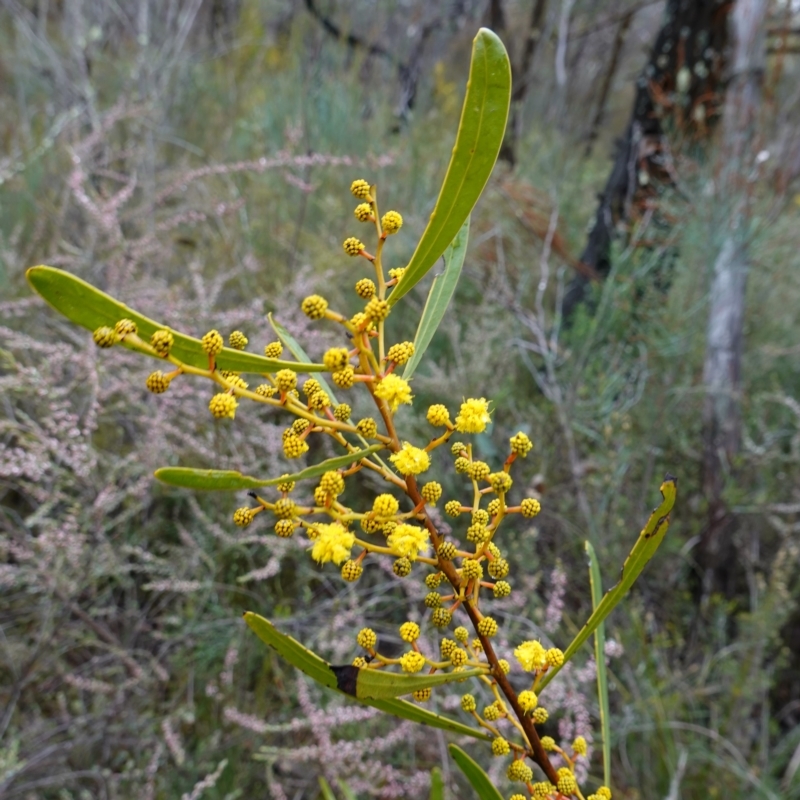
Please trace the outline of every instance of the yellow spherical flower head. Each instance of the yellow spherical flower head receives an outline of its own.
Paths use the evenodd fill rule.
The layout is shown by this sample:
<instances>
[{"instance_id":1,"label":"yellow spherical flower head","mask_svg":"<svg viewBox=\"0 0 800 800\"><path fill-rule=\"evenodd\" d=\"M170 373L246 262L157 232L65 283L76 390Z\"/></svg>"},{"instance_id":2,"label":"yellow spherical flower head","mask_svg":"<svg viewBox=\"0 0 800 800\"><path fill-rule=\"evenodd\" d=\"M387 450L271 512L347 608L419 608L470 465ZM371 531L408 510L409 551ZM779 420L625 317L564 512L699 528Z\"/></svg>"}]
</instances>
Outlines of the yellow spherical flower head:
<instances>
[{"instance_id":1,"label":"yellow spherical flower head","mask_svg":"<svg viewBox=\"0 0 800 800\"><path fill-rule=\"evenodd\" d=\"M425 529L407 524L401 524L396 526L387 538L387 544L393 555L407 558L413 562L421 552L427 552L429 548L429 532Z\"/></svg>"},{"instance_id":2,"label":"yellow spherical flower head","mask_svg":"<svg viewBox=\"0 0 800 800\"><path fill-rule=\"evenodd\" d=\"M493 755L499 757L508 755L510 752L510 746L507 740L502 737L496 737L492 743L492 751Z\"/></svg>"},{"instance_id":3,"label":"yellow spherical flower head","mask_svg":"<svg viewBox=\"0 0 800 800\"><path fill-rule=\"evenodd\" d=\"M389 374L382 379L375 389L375 395L380 398L386 400L389 405L392 412L395 413L400 404L411 404L413 398L410 387L407 381L398 376L393 374Z\"/></svg>"},{"instance_id":4,"label":"yellow spherical flower head","mask_svg":"<svg viewBox=\"0 0 800 800\"><path fill-rule=\"evenodd\" d=\"M432 425L436 427L442 427L450 423L449 411L443 404L435 404L430 406L427 413L427 421Z\"/></svg>"},{"instance_id":5,"label":"yellow spherical flower head","mask_svg":"<svg viewBox=\"0 0 800 800\"><path fill-rule=\"evenodd\" d=\"M409 673L416 673L422 670L425 665L425 659L421 654L414 651L410 651L401 656L400 663L402 670Z\"/></svg>"},{"instance_id":6,"label":"yellow spherical flower head","mask_svg":"<svg viewBox=\"0 0 800 800\"><path fill-rule=\"evenodd\" d=\"M389 458L403 476L416 475L426 471L430 466L430 457L428 453L422 449L416 447L407 442L404 442L402 449Z\"/></svg>"},{"instance_id":7,"label":"yellow spherical flower head","mask_svg":"<svg viewBox=\"0 0 800 800\"><path fill-rule=\"evenodd\" d=\"M586 740L583 736L577 736L573 742L572 746L574 753L580 756L586 756L587 754L588 748Z\"/></svg>"},{"instance_id":8,"label":"yellow spherical flower head","mask_svg":"<svg viewBox=\"0 0 800 800\"><path fill-rule=\"evenodd\" d=\"M545 658L549 667L560 667L564 662L564 654L562 650L558 648L549 648L545 654Z\"/></svg>"},{"instance_id":9,"label":"yellow spherical flower head","mask_svg":"<svg viewBox=\"0 0 800 800\"><path fill-rule=\"evenodd\" d=\"M506 773L509 780L514 781L519 781L524 783L528 783L532 780L533 774L532 770L524 761L518 760L514 760L509 766Z\"/></svg>"},{"instance_id":10,"label":"yellow spherical flower head","mask_svg":"<svg viewBox=\"0 0 800 800\"><path fill-rule=\"evenodd\" d=\"M124 338L126 335L133 334L137 334L138 330L136 323L129 319L123 319L116 322L115 327L115 331L120 338Z\"/></svg>"},{"instance_id":11,"label":"yellow spherical flower head","mask_svg":"<svg viewBox=\"0 0 800 800\"><path fill-rule=\"evenodd\" d=\"M403 342L394 344L389 349L386 356L387 360L394 361L396 364L401 365L405 364L415 353L415 347L413 343L409 341L405 341Z\"/></svg>"},{"instance_id":12,"label":"yellow spherical flower head","mask_svg":"<svg viewBox=\"0 0 800 800\"><path fill-rule=\"evenodd\" d=\"M219 393L213 396L209 404L209 409L214 417L219 418L227 418L234 419L236 409L238 405L237 401L233 396L226 393Z\"/></svg>"},{"instance_id":13,"label":"yellow spherical flower head","mask_svg":"<svg viewBox=\"0 0 800 800\"><path fill-rule=\"evenodd\" d=\"M331 372L335 372L342 369L348 365L349 353L346 348L330 348L323 356L323 362L327 370Z\"/></svg>"},{"instance_id":14,"label":"yellow spherical flower head","mask_svg":"<svg viewBox=\"0 0 800 800\"><path fill-rule=\"evenodd\" d=\"M174 338L171 332L165 329L161 329L154 332L151 338L150 343L154 350L161 356L165 358L168 356L174 343Z\"/></svg>"},{"instance_id":15,"label":"yellow spherical flower head","mask_svg":"<svg viewBox=\"0 0 800 800\"><path fill-rule=\"evenodd\" d=\"M297 386L297 373L289 369L284 369L277 372L275 377L277 388L284 394L289 392Z\"/></svg>"},{"instance_id":16,"label":"yellow spherical flower head","mask_svg":"<svg viewBox=\"0 0 800 800\"><path fill-rule=\"evenodd\" d=\"M518 701L524 712L528 713L534 710L538 704L538 696L532 691L526 690L521 692L518 697Z\"/></svg>"},{"instance_id":17,"label":"yellow spherical flower head","mask_svg":"<svg viewBox=\"0 0 800 800\"><path fill-rule=\"evenodd\" d=\"M248 340L242 331L236 330L229 335L229 343L231 347L237 350L244 350L248 343Z\"/></svg>"},{"instance_id":18,"label":"yellow spherical flower head","mask_svg":"<svg viewBox=\"0 0 800 800\"><path fill-rule=\"evenodd\" d=\"M365 318L373 322L380 322L386 319L391 311L391 308L388 302L377 297L373 297L366 305L364 311Z\"/></svg>"},{"instance_id":19,"label":"yellow spherical flower head","mask_svg":"<svg viewBox=\"0 0 800 800\"><path fill-rule=\"evenodd\" d=\"M557 790L563 795L570 796L576 793L578 786L575 778L570 769L566 767L562 767L557 771L558 777Z\"/></svg>"},{"instance_id":20,"label":"yellow spherical flower head","mask_svg":"<svg viewBox=\"0 0 800 800\"><path fill-rule=\"evenodd\" d=\"M532 718L535 724L541 725L547 722L549 718L549 714L547 710L543 707L537 707L532 714Z\"/></svg>"},{"instance_id":21,"label":"yellow spherical flower head","mask_svg":"<svg viewBox=\"0 0 800 800\"><path fill-rule=\"evenodd\" d=\"M425 501L431 504L435 504L442 496L442 485L435 481L433 482L429 482L423 485L420 491L421 495Z\"/></svg>"},{"instance_id":22,"label":"yellow spherical flower head","mask_svg":"<svg viewBox=\"0 0 800 800\"><path fill-rule=\"evenodd\" d=\"M105 348L113 347L118 342L118 337L115 330L107 326L102 326L93 331L93 340L98 347Z\"/></svg>"},{"instance_id":23,"label":"yellow spherical flower head","mask_svg":"<svg viewBox=\"0 0 800 800\"><path fill-rule=\"evenodd\" d=\"M550 752L555 752L557 746L554 739L548 736L543 736L545 737L541 737L541 743L545 751Z\"/></svg>"},{"instance_id":24,"label":"yellow spherical flower head","mask_svg":"<svg viewBox=\"0 0 800 800\"><path fill-rule=\"evenodd\" d=\"M477 399L471 398L462 403L460 410L455 422L456 430L462 433L470 433L474 434L483 432L491 420L488 401L484 398Z\"/></svg>"},{"instance_id":25,"label":"yellow spherical flower head","mask_svg":"<svg viewBox=\"0 0 800 800\"><path fill-rule=\"evenodd\" d=\"M529 672L542 669L547 665L546 651L539 641L533 640L529 640L524 642L514 650L514 654L524 671Z\"/></svg>"},{"instance_id":26,"label":"yellow spherical flower head","mask_svg":"<svg viewBox=\"0 0 800 800\"><path fill-rule=\"evenodd\" d=\"M373 629L367 628L363 628L358 633L356 641L359 646L367 650L374 648L377 643L377 636Z\"/></svg>"},{"instance_id":27,"label":"yellow spherical flower head","mask_svg":"<svg viewBox=\"0 0 800 800\"><path fill-rule=\"evenodd\" d=\"M348 237L343 243L343 248L348 255L353 256L358 256L365 248L364 243L355 237Z\"/></svg>"},{"instance_id":28,"label":"yellow spherical flower head","mask_svg":"<svg viewBox=\"0 0 800 800\"><path fill-rule=\"evenodd\" d=\"M534 518L541 510L541 506L539 501L534 498L526 498L522 500L520 508L522 515L527 518Z\"/></svg>"},{"instance_id":29,"label":"yellow spherical flower head","mask_svg":"<svg viewBox=\"0 0 800 800\"><path fill-rule=\"evenodd\" d=\"M264 349L264 353L265 357L269 358L276 359L280 357L283 351L283 346L280 342L276 341L265 345Z\"/></svg>"},{"instance_id":30,"label":"yellow spherical flower head","mask_svg":"<svg viewBox=\"0 0 800 800\"><path fill-rule=\"evenodd\" d=\"M351 192L357 199L366 200L370 199L370 185L365 179L357 179L352 182L350 189Z\"/></svg>"},{"instance_id":31,"label":"yellow spherical flower head","mask_svg":"<svg viewBox=\"0 0 800 800\"><path fill-rule=\"evenodd\" d=\"M313 320L317 320L322 318L327 310L328 306L328 302L324 297L317 295L310 295L303 300L301 304L301 309L306 316Z\"/></svg>"},{"instance_id":32,"label":"yellow spherical flower head","mask_svg":"<svg viewBox=\"0 0 800 800\"><path fill-rule=\"evenodd\" d=\"M611 789L605 786L600 786L597 790L596 794L604 800L612 800L612 794Z\"/></svg>"},{"instance_id":33,"label":"yellow spherical flower head","mask_svg":"<svg viewBox=\"0 0 800 800\"><path fill-rule=\"evenodd\" d=\"M312 550L312 558L321 564L331 561L337 565L348 559L356 537L352 532L348 531L338 522L328 524L319 524L314 527L317 534Z\"/></svg>"},{"instance_id":34,"label":"yellow spherical flower head","mask_svg":"<svg viewBox=\"0 0 800 800\"><path fill-rule=\"evenodd\" d=\"M524 432L518 432L516 435L510 438L510 442L511 452L522 457L526 457L528 453L532 448L532 443L529 437Z\"/></svg>"},{"instance_id":35,"label":"yellow spherical flower head","mask_svg":"<svg viewBox=\"0 0 800 800\"><path fill-rule=\"evenodd\" d=\"M430 700L432 695L432 691L431 688L427 688L423 689L415 690L412 694L413 699L418 702L426 702Z\"/></svg>"},{"instance_id":36,"label":"yellow spherical flower head","mask_svg":"<svg viewBox=\"0 0 800 800\"><path fill-rule=\"evenodd\" d=\"M398 232L402 226L403 222L402 216L397 212L392 210L384 214L381 221L383 232L387 234L394 234Z\"/></svg>"},{"instance_id":37,"label":"yellow spherical flower head","mask_svg":"<svg viewBox=\"0 0 800 800\"><path fill-rule=\"evenodd\" d=\"M400 626L399 631L402 640L406 642L410 643L418 639L421 633L419 625L414 622L406 622Z\"/></svg>"},{"instance_id":38,"label":"yellow spherical flower head","mask_svg":"<svg viewBox=\"0 0 800 800\"><path fill-rule=\"evenodd\" d=\"M378 430L376 421L371 418L364 418L357 422L356 427L359 433L366 438L375 438L377 434Z\"/></svg>"},{"instance_id":39,"label":"yellow spherical flower head","mask_svg":"<svg viewBox=\"0 0 800 800\"><path fill-rule=\"evenodd\" d=\"M368 203L360 203L354 210L354 214L357 219L362 222L370 221L372 214L372 206Z\"/></svg>"},{"instance_id":40,"label":"yellow spherical flower head","mask_svg":"<svg viewBox=\"0 0 800 800\"><path fill-rule=\"evenodd\" d=\"M149 391L155 394L165 393L169 387L171 379L160 370L154 372L149 375L146 381L146 386Z\"/></svg>"},{"instance_id":41,"label":"yellow spherical flower head","mask_svg":"<svg viewBox=\"0 0 800 800\"><path fill-rule=\"evenodd\" d=\"M220 333L214 329L205 334L200 341L205 352L211 356L213 356L221 352L224 346L224 341Z\"/></svg>"},{"instance_id":42,"label":"yellow spherical flower head","mask_svg":"<svg viewBox=\"0 0 800 800\"><path fill-rule=\"evenodd\" d=\"M540 782L533 784L530 796L536 800L547 800L550 796L556 792L556 787L548 782Z\"/></svg>"},{"instance_id":43,"label":"yellow spherical flower head","mask_svg":"<svg viewBox=\"0 0 800 800\"><path fill-rule=\"evenodd\" d=\"M365 278L358 281L355 285L355 291L357 295L363 299L368 300L375 296L376 288L374 283L371 279Z\"/></svg>"},{"instance_id":44,"label":"yellow spherical flower head","mask_svg":"<svg viewBox=\"0 0 800 800\"><path fill-rule=\"evenodd\" d=\"M395 497L387 493L376 496L373 505L373 510L378 517L392 517L399 511L399 503Z\"/></svg>"}]
</instances>

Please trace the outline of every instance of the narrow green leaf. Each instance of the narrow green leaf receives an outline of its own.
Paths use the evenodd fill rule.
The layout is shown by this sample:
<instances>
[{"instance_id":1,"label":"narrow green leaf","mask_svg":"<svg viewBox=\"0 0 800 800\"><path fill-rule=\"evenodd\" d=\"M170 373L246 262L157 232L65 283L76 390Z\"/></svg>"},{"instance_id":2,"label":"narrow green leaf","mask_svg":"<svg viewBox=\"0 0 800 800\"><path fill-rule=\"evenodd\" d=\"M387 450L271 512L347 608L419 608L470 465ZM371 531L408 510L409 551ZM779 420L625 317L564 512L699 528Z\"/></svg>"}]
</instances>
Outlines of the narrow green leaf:
<instances>
[{"instance_id":1,"label":"narrow green leaf","mask_svg":"<svg viewBox=\"0 0 800 800\"><path fill-rule=\"evenodd\" d=\"M280 632L266 619L252 612L245 612L244 620L259 638L295 667L322 685L384 712L395 716L432 727L481 740L490 740L490 736L482 731L470 727L456 720L434 713L407 701L398 699L378 700L359 699L350 694L339 689L336 675L328 663L289 636Z\"/></svg>"},{"instance_id":2,"label":"narrow green leaf","mask_svg":"<svg viewBox=\"0 0 800 800\"><path fill-rule=\"evenodd\" d=\"M451 755L481 800L504 800L502 796L485 771L464 751L455 744L451 744L447 747Z\"/></svg>"},{"instance_id":3,"label":"narrow green leaf","mask_svg":"<svg viewBox=\"0 0 800 800\"><path fill-rule=\"evenodd\" d=\"M382 449L383 445L377 444L358 451L329 459L292 474L270 479L257 479L232 470L209 470L175 467L160 467L154 474L157 479L164 483L179 487L200 490L232 491L247 490L276 485L288 481L298 481L319 476L326 472L345 467Z\"/></svg>"},{"instance_id":4,"label":"narrow green leaf","mask_svg":"<svg viewBox=\"0 0 800 800\"><path fill-rule=\"evenodd\" d=\"M147 342L156 330L169 329L175 338L171 354L184 363L199 368L208 368L209 358L202 348L200 340L178 332L131 309L77 277L59 269L43 265L30 268L26 273L29 284L45 301L71 321L91 331L103 326L113 327L119 319L129 318L137 324L140 338ZM250 373L273 373L281 369L290 369L297 372L318 372L326 370L323 364L301 363L270 359L254 354L225 347L216 357L216 363L219 369ZM147 353L129 342L122 342L125 347Z\"/></svg>"},{"instance_id":5,"label":"narrow green leaf","mask_svg":"<svg viewBox=\"0 0 800 800\"><path fill-rule=\"evenodd\" d=\"M355 795L346 782L339 778L337 778L337 783L344 799L345 800L357 800Z\"/></svg>"},{"instance_id":6,"label":"narrow green leaf","mask_svg":"<svg viewBox=\"0 0 800 800\"><path fill-rule=\"evenodd\" d=\"M478 200L491 174L502 144L507 120L511 93L511 72L508 54L500 39L490 30L482 28L474 39L468 83L455 145L436 205L423 234L401 280L388 298L390 305L394 304L419 282L441 256L457 234Z\"/></svg>"},{"instance_id":7,"label":"narrow green leaf","mask_svg":"<svg viewBox=\"0 0 800 800\"><path fill-rule=\"evenodd\" d=\"M356 685L356 699L371 700L382 700L395 698L410 694L415 691L434 687L477 676L486 673L478 668L456 673L444 673L408 675L371 669L358 669Z\"/></svg>"},{"instance_id":8,"label":"narrow green leaf","mask_svg":"<svg viewBox=\"0 0 800 800\"><path fill-rule=\"evenodd\" d=\"M429 800L444 800L444 783L442 773L440 768L434 767L431 772L431 787L429 796Z\"/></svg>"},{"instance_id":9,"label":"narrow green leaf","mask_svg":"<svg viewBox=\"0 0 800 800\"><path fill-rule=\"evenodd\" d=\"M337 800L328 782L324 777L320 776L319 779L318 778L322 796L325 800Z\"/></svg>"},{"instance_id":10,"label":"narrow green leaf","mask_svg":"<svg viewBox=\"0 0 800 800\"><path fill-rule=\"evenodd\" d=\"M414 342L415 351L413 356L406 365L403 375L404 380L410 379L420 362L443 318L454 292L461 273L466 253L469 234L470 218L468 217L444 254L445 266L443 273L434 278L417 330Z\"/></svg>"},{"instance_id":11,"label":"narrow green leaf","mask_svg":"<svg viewBox=\"0 0 800 800\"><path fill-rule=\"evenodd\" d=\"M607 671L605 660L605 622L600 622L595 632L595 659L597 667L597 682L603 756L604 785L610 786L610 776L611 772L610 759L610 714ZM589 558L590 576L593 610L597 609L602 599L602 579L595 551L591 543L587 540L584 545Z\"/></svg>"},{"instance_id":12,"label":"narrow green leaf","mask_svg":"<svg viewBox=\"0 0 800 800\"><path fill-rule=\"evenodd\" d=\"M669 525L669 515L675 503L678 479L668 474L660 487L663 500L661 505L654 510L634 546L623 565L619 582L609 590L565 652L564 665L571 658L612 611L630 589L645 566L654 555L665 535ZM545 688L564 666L554 668L545 674L538 686L539 691Z\"/></svg>"}]
</instances>

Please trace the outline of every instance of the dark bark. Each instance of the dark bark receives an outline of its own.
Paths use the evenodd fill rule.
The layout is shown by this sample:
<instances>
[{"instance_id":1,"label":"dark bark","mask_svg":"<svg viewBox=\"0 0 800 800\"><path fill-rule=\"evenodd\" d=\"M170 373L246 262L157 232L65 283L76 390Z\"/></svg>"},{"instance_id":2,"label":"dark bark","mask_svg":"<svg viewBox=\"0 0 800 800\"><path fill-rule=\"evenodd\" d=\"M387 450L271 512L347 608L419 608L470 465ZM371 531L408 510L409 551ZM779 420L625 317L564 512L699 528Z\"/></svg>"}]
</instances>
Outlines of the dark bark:
<instances>
[{"instance_id":1,"label":"dark bark","mask_svg":"<svg viewBox=\"0 0 800 800\"><path fill-rule=\"evenodd\" d=\"M719 222L721 246L715 262L709 297L709 313L703 379L706 394L703 418L703 487L708 505L709 518L697 551L697 560L702 572L702 588L704 597L717 590L732 594L733 532L736 522L729 517L723 496L727 476L734 470L734 460L740 449L741 437L740 393L746 284L750 267L749 228L751 183L746 179L753 169L757 135L757 121L761 106L765 59L765 28L768 6L767 0L738 0L731 19L734 47L731 74L725 98L722 145L717 182L717 204L726 214Z\"/></svg>"},{"instance_id":2,"label":"dark bark","mask_svg":"<svg viewBox=\"0 0 800 800\"><path fill-rule=\"evenodd\" d=\"M513 167L516 163L518 144L521 133L521 110L531 82L529 76L530 68L538 45L542 35L542 25L547 5L547 0L533 0L530 19L523 48L518 62L512 65L512 92L510 113L504 141L499 156Z\"/></svg>"},{"instance_id":3,"label":"dark bark","mask_svg":"<svg viewBox=\"0 0 800 800\"><path fill-rule=\"evenodd\" d=\"M630 11L620 19L611 53L611 57L602 84L596 110L587 137L587 143L585 153L587 157L591 154L592 149L604 116L607 99L616 71L627 33L634 15L634 11Z\"/></svg>"},{"instance_id":4,"label":"dark bark","mask_svg":"<svg viewBox=\"0 0 800 800\"><path fill-rule=\"evenodd\" d=\"M621 139L617 144L611 170L605 186L598 199L598 209L580 260L604 277L611 270L610 249L612 241L620 232L624 237L645 203L657 198L660 190L673 183L667 135L674 129L703 140L719 115L719 91L722 79L727 42L727 17L730 6L718 0L668 0L663 22L647 64L638 78L630 120ZM583 299L588 282L583 275L574 278L565 294L563 310L568 318Z\"/></svg>"},{"instance_id":5,"label":"dark bark","mask_svg":"<svg viewBox=\"0 0 800 800\"><path fill-rule=\"evenodd\" d=\"M351 32L347 33L329 16L323 13L317 6L315 0L305 0L306 8L329 35L345 44L353 50L362 50L370 56L375 56L386 60L396 67L400 89L400 95L395 114L399 120L405 120L409 113L414 107L422 65L422 59L425 48L432 34L442 23L438 17L430 21L423 26L406 61L401 60L380 44L368 41Z\"/></svg>"}]
</instances>

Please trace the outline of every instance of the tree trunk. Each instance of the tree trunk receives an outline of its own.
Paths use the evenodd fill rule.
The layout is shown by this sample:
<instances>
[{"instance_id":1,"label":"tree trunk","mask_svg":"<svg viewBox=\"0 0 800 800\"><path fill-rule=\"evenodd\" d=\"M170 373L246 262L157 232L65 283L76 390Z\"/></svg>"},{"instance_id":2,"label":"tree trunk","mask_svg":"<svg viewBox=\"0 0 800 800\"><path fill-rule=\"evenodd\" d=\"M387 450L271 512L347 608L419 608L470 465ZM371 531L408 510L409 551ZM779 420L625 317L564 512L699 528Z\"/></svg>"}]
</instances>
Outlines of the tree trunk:
<instances>
[{"instance_id":1,"label":"tree trunk","mask_svg":"<svg viewBox=\"0 0 800 800\"><path fill-rule=\"evenodd\" d=\"M717 184L717 201L726 213L721 223L722 241L714 266L709 298L709 312L703 380L705 395L703 422L703 486L709 509L709 519L698 549L698 562L702 570L702 586L704 597L713 591L731 592L732 539L730 522L722 496L726 477L740 448L741 432L740 400L741 386L741 362L747 277L750 267L749 219L751 182L749 178L755 166L755 150L765 62L765 25L768 7L768 0L738 0L731 17L733 48L731 73L726 94L723 121L723 138Z\"/></svg>"},{"instance_id":2,"label":"tree trunk","mask_svg":"<svg viewBox=\"0 0 800 800\"><path fill-rule=\"evenodd\" d=\"M727 17L729 4L711 0L668 0L662 25L647 64L637 80L631 117L623 137L618 143L610 173L599 200L594 222L580 260L604 277L611 269L610 254L611 242L618 235L625 236L646 207L656 202L661 190L673 183L673 167L667 135L673 129L697 140L705 139L718 114L717 109L727 41ZM581 274L573 279L564 296L563 311L567 318L583 300L588 280ZM655 218L655 222L668 230L669 222Z\"/></svg>"}]
</instances>

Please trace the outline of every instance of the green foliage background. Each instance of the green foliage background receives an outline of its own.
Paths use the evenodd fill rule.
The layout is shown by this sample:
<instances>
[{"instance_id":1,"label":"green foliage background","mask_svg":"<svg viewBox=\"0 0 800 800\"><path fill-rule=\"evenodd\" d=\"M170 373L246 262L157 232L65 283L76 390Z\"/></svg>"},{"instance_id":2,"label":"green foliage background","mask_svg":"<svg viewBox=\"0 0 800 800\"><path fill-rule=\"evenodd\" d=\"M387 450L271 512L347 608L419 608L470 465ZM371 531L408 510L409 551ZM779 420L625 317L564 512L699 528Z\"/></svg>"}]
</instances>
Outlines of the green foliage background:
<instances>
[{"instance_id":1,"label":"green foliage background","mask_svg":"<svg viewBox=\"0 0 800 800\"><path fill-rule=\"evenodd\" d=\"M300 3L242 3L222 27L212 25L212 4L200 4L180 47L181 20L137 19L135 5L97 2L42 11L46 4L5 4L0 11L0 553L0 795L20 798L178 797L228 759L208 798L264 796L279 783L291 796L318 797L317 776L350 778L313 751L298 765L291 752L318 745L312 729L291 727L312 708L327 709L315 726L336 725L334 739L372 743L392 734L392 720L348 721L331 698L299 685L295 673L263 650L238 619L245 608L261 612L308 645L330 656L349 625L398 625L414 591L368 571L355 596L333 573L316 570L301 550L276 550L271 540L240 541L229 518L241 498L192 494L155 485L151 471L170 462L274 476L285 469L275 454L280 428L264 415L242 432L212 424L197 383L164 407L142 389L148 365L128 353L97 360L88 337L30 299L23 270L34 263L58 263L159 320L168 314L196 336L212 326L243 327L257 348L273 338L263 315L272 310L302 338L299 298L317 288L338 308L356 311L354 266L341 251L341 239L357 231L347 187L356 176L378 183L383 208L400 210L406 225L390 244L395 267L407 262L435 201L456 129L471 39L483 18L478 4L466 4L461 25L443 26L423 68L414 109L398 119L396 68L330 38ZM692 549L707 520L700 476L702 385L708 279L717 240L704 193L712 158L685 161L685 197L664 197L678 221L657 246L616 251L613 272L570 327L561 327L550 368L531 349L543 240L531 231L532 214L547 222L554 207L566 251L579 254L614 135L623 123L630 89L621 77L600 145L583 157L584 107L591 90L590 69L561 96L544 55L525 108L519 165L512 174L501 164L472 218L469 251L454 303L414 379L415 405L401 424L423 433L427 404L485 395L496 403L493 429L477 443L488 460L505 437L522 427L536 442L521 483L542 493L543 511L535 527L519 527L507 545L524 606L505 620L510 638L526 633L519 616L546 619L549 569L559 562L570 576L564 618L553 640L565 646L592 610L583 540L592 540L608 586L654 504L663 472L679 475L680 498L667 539L631 597L609 620L606 633L625 648L609 667L615 798L800 798L800 616L797 609L800 424L798 203L776 206L768 185L759 189L759 224L748 296L743 395L745 446L726 500L736 514L736 559L727 596L700 597ZM379 758L399 772L381 774L373 794L388 797L401 777L442 765L451 796L471 796L447 768L442 742L418 734L387 745ZM360 3L340 12L340 21L367 37L425 22L423 7ZM120 233L80 203L70 182L77 152L90 154L95 175L81 186L102 201L121 189L116 173L136 174L135 190L116 216ZM546 336L554 332L553 308L572 270L554 251L542 304ZM428 281L391 316L397 340L413 336ZM283 155L283 166L222 171L190 181L190 170ZM299 165L290 159L310 153L349 158L352 164ZM259 720L258 732L236 724L224 710L234 706ZM280 568L263 580L239 581L275 556ZM307 343L316 358L329 342L316 328ZM184 758L166 745L165 720L183 745ZM640 62L631 50L620 74L634 74ZM136 109L104 130L110 110ZM80 149L99 130L98 145ZM187 188L161 197L173 183Z\"/></svg>"}]
</instances>

